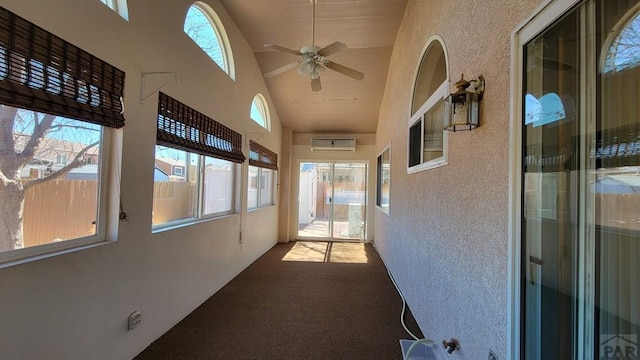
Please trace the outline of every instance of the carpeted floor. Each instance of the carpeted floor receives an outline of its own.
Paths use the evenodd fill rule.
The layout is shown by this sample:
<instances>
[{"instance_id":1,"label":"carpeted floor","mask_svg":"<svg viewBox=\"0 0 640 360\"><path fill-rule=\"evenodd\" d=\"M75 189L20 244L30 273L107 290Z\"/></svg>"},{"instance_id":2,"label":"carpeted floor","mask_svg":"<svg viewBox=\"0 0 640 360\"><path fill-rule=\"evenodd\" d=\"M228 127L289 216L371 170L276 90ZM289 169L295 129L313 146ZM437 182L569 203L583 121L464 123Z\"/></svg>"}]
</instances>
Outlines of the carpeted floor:
<instances>
[{"instance_id":1,"label":"carpeted floor","mask_svg":"<svg viewBox=\"0 0 640 360\"><path fill-rule=\"evenodd\" d=\"M135 358L139 360L154 359L306 359L403 359L398 340L410 338L400 324L402 301L392 283L380 258L372 246L359 243L298 242L285 244L278 244ZM405 317L407 325L418 336L422 335L409 311Z\"/></svg>"}]
</instances>

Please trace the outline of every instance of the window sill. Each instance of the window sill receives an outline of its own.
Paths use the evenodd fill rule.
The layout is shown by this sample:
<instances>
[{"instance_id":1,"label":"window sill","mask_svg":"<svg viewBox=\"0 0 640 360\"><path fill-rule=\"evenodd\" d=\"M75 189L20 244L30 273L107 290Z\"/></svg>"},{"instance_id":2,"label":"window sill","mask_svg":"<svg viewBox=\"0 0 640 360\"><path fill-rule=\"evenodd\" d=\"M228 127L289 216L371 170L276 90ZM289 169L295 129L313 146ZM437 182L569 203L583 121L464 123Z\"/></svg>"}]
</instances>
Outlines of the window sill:
<instances>
[{"instance_id":1,"label":"window sill","mask_svg":"<svg viewBox=\"0 0 640 360\"><path fill-rule=\"evenodd\" d=\"M28 263L79 251L95 248L115 243L117 241L111 240L77 239L37 246L12 251L0 254L0 269Z\"/></svg>"},{"instance_id":2,"label":"window sill","mask_svg":"<svg viewBox=\"0 0 640 360\"><path fill-rule=\"evenodd\" d=\"M380 212L388 216L390 215L389 210L389 209L387 206L386 208L378 205L376 205L376 209Z\"/></svg>"},{"instance_id":3,"label":"window sill","mask_svg":"<svg viewBox=\"0 0 640 360\"><path fill-rule=\"evenodd\" d=\"M407 168L407 174L412 174L420 172L427 170L433 169L448 165L448 161L443 159L442 159L421 164L410 167Z\"/></svg>"},{"instance_id":4,"label":"window sill","mask_svg":"<svg viewBox=\"0 0 640 360\"><path fill-rule=\"evenodd\" d=\"M250 212L258 211L262 209L265 209L276 206L278 204L272 204L268 205L264 205L252 208L248 208L247 210L248 214Z\"/></svg>"},{"instance_id":5,"label":"window sill","mask_svg":"<svg viewBox=\"0 0 640 360\"><path fill-rule=\"evenodd\" d=\"M154 234L178 229L190 226L208 222L212 221L221 220L239 215L236 213L229 213L221 215L205 217L198 219L193 219L193 218L175 221L173 222L152 226L151 233Z\"/></svg>"}]
</instances>

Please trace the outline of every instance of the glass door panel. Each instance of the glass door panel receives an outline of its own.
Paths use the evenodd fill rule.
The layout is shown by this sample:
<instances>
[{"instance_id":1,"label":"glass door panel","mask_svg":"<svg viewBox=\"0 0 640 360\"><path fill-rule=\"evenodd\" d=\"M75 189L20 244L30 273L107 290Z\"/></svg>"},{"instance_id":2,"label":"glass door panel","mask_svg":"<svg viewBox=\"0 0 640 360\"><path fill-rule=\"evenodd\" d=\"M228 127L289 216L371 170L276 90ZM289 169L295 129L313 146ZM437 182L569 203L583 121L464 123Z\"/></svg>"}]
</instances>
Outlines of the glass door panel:
<instances>
[{"instance_id":1,"label":"glass door panel","mask_svg":"<svg viewBox=\"0 0 640 360\"><path fill-rule=\"evenodd\" d=\"M640 327L640 158L640 103L638 99L640 79L640 0L593 0L583 2L524 46L523 126L522 243L522 354L524 359L625 359L638 357Z\"/></svg>"},{"instance_id":2,"label":"glass door panel","mask_svg":"<svg viewBox=\"0 0 640 360\"><path fill-rule=\"evenodd\" d=\"M366 178L367 168L365 163L336 163L334 169L335 173L334 180L333 223L333 239L363 239L365 231L366 193Z\"/></svg>"},{"instance_id":3,"label":"glass door panel","mask_svg":"<svg viewBox=\"0 0 640 360\"><path fill-rule=\"evenodd\" d=\"M524 346L525 358L539 360L572 359L574 351L573 327L576 310L575 280L577 273L576 251L578 246L578 228L577 181L579 177L580 143L574 140L579 136L580 64L579 19L578 12L573 12L530 42L525 47L525 117L523 121L523 216L522 221L523 255L524 317L525 331Z\"/></svg>"},{"instance_id":4,"label":"glass door panel","mask_svg":"<svg viewBox=\"0 0 640 360\"><path fill-rule=\"evenodd\" d=\"M332 167L333 163L324 163L300 162L299 185L298 208L298 237L305 238L329 238L331 234L331 211L333 194Z\"/></svg>"},{"instance_id":5,"label":"glass door panel","mask_svg":"<svg viewBox=\"0 0 640 360\"><path fill-rule=\"evenodd\" d=\"M367 167L366 163L300 162L298 209L298 238L337 239L341 240L354 239L360 240L365 238L366 228L365 216L366 212L366 187Z\"/></svg>"},{"instance_id":6,"label":"glass door panel","mask_svg":"<svg viewBox=\"0 0 640 360\"><path fill-rule=\"evenodd\" d=\"M640 1L603 1L598 3L596 12L602 15L598 18L600 60L599 67L599 114L590 148L595 164L590 177L590 196L595 199L595 213L592 226L595 230L597 273L599 295L596 299L598 328L596 332L600 346L600 356L612 355L616 345L620 346L622 358L631 358L626 350L635 343L635 355L638 359L638 336L640 332L640 268L638 264L640 257L640 103L639 99L640 81Z\"/></svg>"}]
</instances>

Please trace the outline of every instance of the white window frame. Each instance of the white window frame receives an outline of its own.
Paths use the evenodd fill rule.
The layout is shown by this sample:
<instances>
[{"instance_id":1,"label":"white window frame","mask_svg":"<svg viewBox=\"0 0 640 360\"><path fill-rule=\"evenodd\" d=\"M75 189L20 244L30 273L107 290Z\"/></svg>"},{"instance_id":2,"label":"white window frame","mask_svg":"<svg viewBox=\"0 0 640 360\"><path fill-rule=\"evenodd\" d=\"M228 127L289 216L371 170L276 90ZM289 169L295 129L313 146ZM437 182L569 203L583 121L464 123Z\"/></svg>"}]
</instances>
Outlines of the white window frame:
<instances>
[{"instance_id":1,"label":"white window frame","mask_svg":"<svg viewBox=\"0 0 640 360\"><path fill-rule=\"evenodd\" d=\"M128 21L129 20L128 15L128 10L127 1L125 0L100 0L102 3L117 13L124 19Z\"/></svg>"},{"instance_id":2,"label":"white window frame","mask_svg":"<svg viewBox=\"0 0 640 360\"><path fill-rule=\"evenodd\" d=\"M524 45L542 31L550 26L581 0L546 0L526 18L513 29L511 37L510 100L509 171L509 208L508 231L508 307L507 326L508 330L507 339L507 358L519 359L522 345L520 339L522 323L521 313L522 309L521 304L521 261L522 249L520 241L522 229L521 225L522 207L521 191L522 187L522 134L523 100L521 96L524 79L522 78L524 61L523 53Z\"/></svg>"},{"instance_id":3,"label":"white window frame","mask_svg":"<svg viewBox=\"0 0 640 360\"><path fill-rule=\"evenodd\" d=\"M424 114L440 103L444 101L449 94L449 81L447 78L434 92L408 121L407 132L408 145L407 152L407 173L411 174L448 165L448 132L443 129L443 156L426 162L424 162ZM420 162L419 164L413 166L409 166L409 161L411 148L410 137L410 131L412 127L418 123L419 121L421 125L421 139Z\"/></svg>"},{"instance_id":4,"label":"white window frame","mask_svg":"<svg viewBox=\"0 0 640 360\"><path fill-rule=\"evenodd\" d=\"M381 201L378 197L379 192L381 195L381 188L382 184L378 180L378 171L379 163L381 160L384 153L388 151L389 155L389 165L391 169L391 143L389 143L379 152L376 161L376 208L385 214L390 216L390 208L391 198L389 193L389 203L387 208L380 205ZM389 189L391 185L391 177L389 183Z\"/></svg>"},{"instance_id":5,"label":"white window frame","mask_svg":"<svg viewBox=\"0 0 640 360\"><path fill-rule=\"evenodd\" d=\"M262 186L263 168L258 166L248 165L248 170L252 168L258 169L258 173L256 177L256 196L257 202L255 207L249 207L249 202L247 197L247 211L251 211L276 205L275 192L275 187L277 176L277 170L269 169L265 169L271 171L271 186L269 190L271 193L271 202L268 204L262 204L261 201ZM249 184L250 176L247 176L247 196L250 188ZM249 171L246 173L249 174Z\"/></svg>"},{"instance_id":6,"label":"white window frame","mask_svg":"<svg viewBox=\"0 0 640 360\"><path fill-rule=\"evenodd\" d=\"M259 125L269 131L271 130L271 124L269 108L265 98L262 94L258 93L254 97L251 104L250 111L250 118ZM264 125L260 124L257 119L251 116L252 111L254 104L263 121L264 121Z\"/></svg>"},{"instance_id":7,"label":"white window frame","mask_svg":"<svg viewBox=\"0 0 640 360\"><path fill-rule=\"evenodd\" d=\"M110 172L109 174L112 152L112 137L115 130L102 125L101 129L99 174L98 181L98 193L96 213L96 232L94 235L45 244L18 249L0 252L0 269L7 267L76 251L113 242L107 235L108 223L109 198L111 189L109 185L109 180L112 179Z\"/></svg>"},{"instance_id":8,"label":"white window frame","mask_svg":"<svg viewBox=\"0 0 640 360\"><path fill-rule=\"evenodd\" d=\"M233 170L233 174L231 202L230 210L226 211L204 214L203 206L204 186L204 175L205 155L201 155L191 152L166 145L155 145L160 146L173 149L177 151L183 151L187 153L186 160L186 166L190 167L190 157L197 157L196 165L197 167L195 172L196 176L197 196L194 212L195 216L166 222L158 224L152 225L152 233L160 232L178 227L186 226L231 215L236 213L237 191L238 165L232 162ZM185 169L185 176L188 182L189 170ZM172 170L177 167L172 165ZM205 156L207 157L216 158L211 156Z\"/></svg>"},{"instance_id":9,"label":"white window frame","mask_svg":"<svg viewBox=\"0 0 640 360\"><path fill-rule=\"evenodd\" d=\"M219 68L227 74L231 79L235 81L235 70L234 59L228 35L220 18L211 6L201 1L198 1L188 6L187 12L193 7L195 7L205 15L209 21L212 29L216 35L221 51L224 65L219 64L205 52L205 53L214 63ZM183 23L183 33L200 48L204 53L204 49L191 38L184 29L184 24L186 21L186 12Z\"/></svg>"},{"instance_id":10,"label":"white window frame","mask_svg":"<svg viewBox=\"0 0 640 360\"><path fill-rule=\"evenodd\" d=\"M180 176L184 176L185 174L185 169L183 166L179 165L172 165L173 171L172 170L173 174L172 175Z\"/></svg>"},{"instance_id":11,"label":"white window frame","mask_svg":"<svg viewBox=\"0 0 640 360\"><path fill-rule=\"evenodd\" d=\"M410 118L407 124L407 173L411 174L448 165L448 131L444 131L444 122L442 122L443 134L443 154L439 158L424 162L424 114L430 110L440 102L443 102L449 94L449 83L448 64L449 64L446 46L441 36L437 35L433 35L428 40L421 53L422 54L414 72L414 80L412 94L414 93L423 59L429 47L434 41L438 41L442 48L444 54L447 73L443 82L420 107ZM421 125L421 138L420 163L416 165L410 166L409 163L411 152L410 132L412 127L419 122ZM410 109L414 104L409 104Z\"/></svg>"}]
</instances>

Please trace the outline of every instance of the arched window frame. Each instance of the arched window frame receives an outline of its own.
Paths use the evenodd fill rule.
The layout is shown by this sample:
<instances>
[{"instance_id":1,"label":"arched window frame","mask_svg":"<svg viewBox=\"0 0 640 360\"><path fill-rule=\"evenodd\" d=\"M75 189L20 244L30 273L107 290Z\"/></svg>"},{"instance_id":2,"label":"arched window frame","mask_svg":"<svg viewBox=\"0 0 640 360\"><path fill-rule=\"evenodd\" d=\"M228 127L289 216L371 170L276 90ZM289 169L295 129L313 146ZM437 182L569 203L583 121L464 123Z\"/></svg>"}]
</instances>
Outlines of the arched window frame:
<instances>
[{"instance_id":1,"label":"arched window frame","mask_svg":"<svg viewBox=\"0 0 640 360\"><path fill-rule=\"evenodd\" d=\"M212 61L226 73L227 73L232 80L235 80L235 70L233 54L228 36L220 18L214 10L208 5L202 2L196 2L190 5L185 14L185 23L183 26L183 30L189 37L193 41L203 50ZM201 45L196 42L187 32L184 28L186 24L188 11L194 8L202 13L208 19L209 23L217 38L217 41L221 50L222 60L223 64L220 64L203 49Z\"/></svg>"},{"instance_id":2,"label":"arched window frame","mask_svg":"<svg viewBox=\"0 0 640 360\"><path fill-rule=\"evenodd\" d=\"M102 3L117 13L124 19L128 21L128 10L127 1L125 0L100 0Z\"/></svg>"},{"instance_id":3,"label":"arched window frame","mask_svg":"<svg viewBox=\"0 0 640 360\"><path fill-rule=\"evenodd\" d=\"M609 73L614 73L640 66L640 55L636 55L635 63L631 66L622 68L618 68L616 63L614 68L607 67L609 66L608 60L611 48L616 45L619 38L632 22L636 21L640 21L640 2L626 13L620 20L613 29L613 30L608 36L601 51L600 58L600 63L603 67L599 70L604 74Z\"/></svg>"},{"instance_id":4,"label":"arched window frame","mask_svg":"<svg viewBox=\"0 0 640 360\"><path fill-rule=\"evenodd\" d=\"M250 113L250 118L254 121L259 125L263 127L270 132L271 128L270 124L271 125L269 108L265 98L262 94L258 93L254 97L251 104ZM263 119L257 119L252 115L254 107L255 107L258 113ZM261 124L261 121L265 123Z\"/></svg>"},{"instance_id":5,"label":"arched window frame","mask_svg":"<svg viewBox=\"0 0 640 360\"><path fill-rule=\"evenodd\" d=\"M449 94L449 71L447 50L443 38L438 35L431 35L422 51L420 59L416 66L412 91L412 100L410 104L411 117L409 119L407 126L407 142L408 146L407 153L407 173L411 174L418 172L443 166L448 164L448 132L444 130L443 121L435 124L442 127L442 156L425 162L423 158L424 148L424 115L438 104L443 104L445 99ZM413 112L413 104L415 96L415 90L418 83L418 77L429 48L436 41L439 43L442 49L445 61L445 79L433 92L415 112ZM411 166L412 147L411 138L411 132L416 126L420 126L420 162Z\"/></svg>"}]
</instances>

